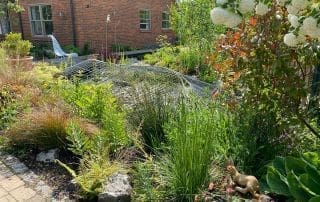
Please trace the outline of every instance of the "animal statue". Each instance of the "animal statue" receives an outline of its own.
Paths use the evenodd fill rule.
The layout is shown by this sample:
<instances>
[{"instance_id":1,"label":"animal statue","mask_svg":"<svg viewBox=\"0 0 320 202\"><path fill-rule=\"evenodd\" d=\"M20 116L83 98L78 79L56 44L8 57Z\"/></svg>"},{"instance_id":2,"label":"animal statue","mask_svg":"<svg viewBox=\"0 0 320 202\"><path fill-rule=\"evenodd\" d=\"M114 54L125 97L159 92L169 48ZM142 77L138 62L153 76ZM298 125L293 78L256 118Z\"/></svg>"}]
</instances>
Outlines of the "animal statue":
<instances>
[{"instance_id":1,"label":"animal statue","mask_svg":"<svg viewBox=\"0 0 320 202\"><path fill-rule=\"evenodd\" d=\"M259 189L260 189L259 184L259 183L256 177L249 175L240 174L231 161L228 161L227 167L227 171L230 173L232 180L235 185L235 190L241 193L245 194L249 192L253 197L253 198L258 199L260 198Z\"/></svg>"}]
</instances>

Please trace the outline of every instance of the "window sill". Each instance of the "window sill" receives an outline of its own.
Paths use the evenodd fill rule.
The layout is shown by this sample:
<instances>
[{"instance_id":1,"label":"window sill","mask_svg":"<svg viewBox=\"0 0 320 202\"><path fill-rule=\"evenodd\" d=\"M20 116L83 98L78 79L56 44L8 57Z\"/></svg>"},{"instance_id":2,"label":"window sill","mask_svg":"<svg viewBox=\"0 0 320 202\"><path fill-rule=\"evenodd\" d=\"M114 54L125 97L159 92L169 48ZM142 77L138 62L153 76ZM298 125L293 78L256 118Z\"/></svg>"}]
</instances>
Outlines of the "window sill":
<instances>
[{"instance_id":1,"label":"window sill","mask_svg":"<svg viewBox=\"0 0 320 202\"><path fill-rule=\"evenodd\" d=\"M140 29L140 32L143 33L151 33L153 31L150 29L146 30L142 29Z\"/></svg>"}]
</instances>

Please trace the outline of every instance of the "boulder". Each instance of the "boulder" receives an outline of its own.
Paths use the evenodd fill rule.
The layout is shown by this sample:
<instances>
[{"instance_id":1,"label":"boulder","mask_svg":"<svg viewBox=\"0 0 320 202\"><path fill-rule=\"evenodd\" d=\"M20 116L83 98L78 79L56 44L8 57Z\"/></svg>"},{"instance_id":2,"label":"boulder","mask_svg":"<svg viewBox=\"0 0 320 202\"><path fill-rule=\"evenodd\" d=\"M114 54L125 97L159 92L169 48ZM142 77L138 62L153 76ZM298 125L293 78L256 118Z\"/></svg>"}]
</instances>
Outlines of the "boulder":
<instances>
[{"instance_id":1,"label":"boulder","mask_svg":"<svg viewBox=\"0 0 320 202\"><path fill-rule=\"evenodd\" d=\"M59 150L57 149L52 149L46 152L42 152L37 155L36 160L40 162L49 163L53 163L55 159L59 158L58 157L58 154Z\"/></svg>"},{"instance_id":2,"label":"boulder","mask_svg":"<svg viewBox=\"0 0 320 202\"><path fill-rule=\"evenodd\" d=\"M98 202L130 202L131 200L131 196L132 188L130 184L130 178L127 174L115 173L108 178L104 184L104 188L102 193L98 195Z\"/></svg>"}]
</instances>

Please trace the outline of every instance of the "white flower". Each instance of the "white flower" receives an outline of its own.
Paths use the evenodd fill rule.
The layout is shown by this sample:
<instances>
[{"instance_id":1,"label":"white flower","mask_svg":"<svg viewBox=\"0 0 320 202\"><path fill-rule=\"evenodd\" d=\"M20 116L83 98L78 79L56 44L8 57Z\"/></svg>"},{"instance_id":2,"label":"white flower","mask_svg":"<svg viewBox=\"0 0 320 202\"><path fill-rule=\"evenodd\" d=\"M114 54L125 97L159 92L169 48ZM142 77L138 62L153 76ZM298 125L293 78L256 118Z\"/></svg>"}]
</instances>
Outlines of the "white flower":
<instances>
[{"instance_id":1,"label":"white flower","mask_svg":"<svg viewBox=\"0 0 320 202\"><path fill-rule=\"evenodd\" d=\"M288 0L277 0L277 4L281 6L284 6L287 1Z\"/></svg>"},{"instance_id":2,"label":"white flower","mask_svg":"<svg viewBox=\"0 0 320 202\"><path fill-rule=\"evenodd\" d=\"M319 38L320 36L320 29L317 24L317 20L313 17L311 16L309 17L304 20L302 25L300 29L301 29L301 31L312 38Z\"/></svg>"},{"instance_id":3,"label":"white flower","mask_svg":"<svg viewBox=\"0 0 320 202\"><path fill-rule=\"evenodd\" d=\"M259 15L265 15L269 10L268 6L265 4L261 2L259 2L256 6L256 14Z\"/></svg>"},{"instance_id":4,"label":"white flower","mask_svg":"<svg viewBox=\"0 0 320 202\"><path fill-rule=\"evenodd\" d=\"M241 0L239 3L239 5L238 10L243 14L245 14L254 10L255 6L255 4L256 4L254 0Z\"/></svg>"},{"instance_id":5,"label":"white flower","mask_svg":"<svg viewBox=\"0 0 320 202\"><path fill-rule=\"evenodd\" d=\"M288 46L292 47L296 47L299 43L297 36L292 33L289 33L285 35L284 38L284 43Z\"/></svg>"},{"instance_id":6,"label":"white flower","mask_svg":"<svg viewBox=\"0 0 320 202\"><path fill-rule=\"evenodd\" d=\"M226 27L231 28L238 26L242 21L242 18L238 15L234 13L230 12L229 11L229 15L224 24Z\"/></svg>"},{"instance_id":7,"label":"white flower","mask_svg":"<svg viewBox=\"0 0 320 202\"><path fill-rule=\"evenodd\" d=\"M292 6L300 10L304 10L303 9L307 8L310 3L308 0L292 0L291 5L292 3Z\"/></svg>"},{"instance_id":8,"label":"white flower","mask_svg":"<svg viewBox=\"0 0 320 202\"><path fill-rule=\"evenodd\" d=\"M278 14L276 15L276 19L281 20L282 20L282 16Z\"/></svg>"},{"instance_id":9,"label":"white flower","mask_svg":"<svg viewBox=\"0 0 320 202\"><path fill-rule=\"evenodd\" d=\"M240 16L230 11L224 9L220 7L217 7L210 11L212 12L210 13L212 22L217 25L224 25L229 28L235 27L236 26L241 23L242 19Z\"/></svg>"},{"instance_id":10,"label":"white flower","mask_svg":"<svg viewBox=\"0 0 320 202\"><path fill-rule=\"evenodd\" d=\"M289 14L293 14L294 15L298 14L299 10L299 9L291 5L287 5L286 7Z\"/></svg>"},{"instance_id":11,"label":"white flower","mask_svg":"<svg viewBox=\"0 0 320 202\"><path fill-rule=\"evenodd\" d=\"M305 43L306 41L306 37L303 33L299 32L297 38L297 39L299 43Z\"/></svg>"},{"instance_id":12,"label":"white flower","mask_svg":"<svg viewBox=\"0 0 320 202\"><path fill-rule=\"evenodd\" d=\"M228 2L226 1L228 0L216 0L216 3L222 5Z\"/></svg>"},{"instance_id":13,"label":"white flower","mask_svg":"<svg viewBox=\"0 0 320 202\"><path fill-rule=\"evenodd\" d=\"M226 10L220 7L216 7L212 9L210 13L211 19L214 24L219 25L223 25L225 23L229 16L229 12Z\"/></svg>"},{"instance_id":14,"label":"white flower","mask_svg":"<svg viewBox=\"0 0 320 202\"><path fill-rule=\"evenodd\" d=\"M299 19L296 15L290 14L288 16L289 23L290 22L292 27L296 28L300 26Z\"/></svg>"}]
</instances>

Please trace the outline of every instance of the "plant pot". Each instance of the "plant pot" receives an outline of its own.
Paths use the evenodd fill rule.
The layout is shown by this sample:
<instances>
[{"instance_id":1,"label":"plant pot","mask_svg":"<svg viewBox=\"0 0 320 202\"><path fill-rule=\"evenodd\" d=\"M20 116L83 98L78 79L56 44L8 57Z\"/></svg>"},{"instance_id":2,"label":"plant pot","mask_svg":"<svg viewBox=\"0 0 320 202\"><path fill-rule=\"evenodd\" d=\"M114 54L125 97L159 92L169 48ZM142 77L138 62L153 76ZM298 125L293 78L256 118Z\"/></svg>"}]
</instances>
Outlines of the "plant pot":
<instances>
[{"instance_id":1,"label":"plant pot","mask_svg":"<svg viewBox=\"0 0 320 202\"><path fill-rule=\"evenodd\" d=\"M8 59L8 64L14 68L18 68L22 70L28 71L32 70L33 66L33 57L31 56L25 56L27 57L15 58L8 58L7 61Z\"/></svg>"}]
</instances>

